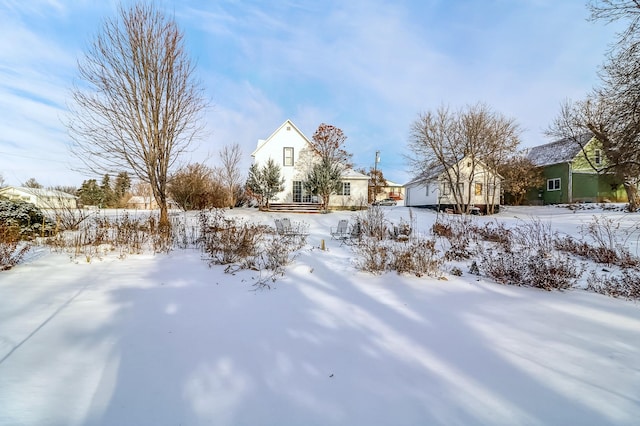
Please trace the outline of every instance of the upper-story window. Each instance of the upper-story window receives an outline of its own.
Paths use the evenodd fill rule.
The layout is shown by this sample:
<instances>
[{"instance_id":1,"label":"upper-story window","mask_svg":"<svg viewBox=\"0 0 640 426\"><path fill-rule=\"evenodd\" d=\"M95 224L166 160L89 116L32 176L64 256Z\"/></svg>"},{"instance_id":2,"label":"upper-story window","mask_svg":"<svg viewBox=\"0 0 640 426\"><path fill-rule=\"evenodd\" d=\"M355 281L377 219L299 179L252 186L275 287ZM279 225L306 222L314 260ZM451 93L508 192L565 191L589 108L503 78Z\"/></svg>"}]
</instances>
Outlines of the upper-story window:
<instances>
[{"instance_id":1,"label":"upper-story window","mask_svg":"<svg viewBox=\"0 0 640 426\"><path fill-rule=\"evenodd\" d=\"M597 165L601 165L602 163L602 153L600 149L595 149L594 152L594 164Z\"/></svg>"},{"instance_id":2,"label":"upper-story window","mask_svg":"<svg viewBox=\"0 0 640 426\"><path fill-rule=\"evenodd\" d=\"M294 148L292 147L284 147L283 150L283 166L293 166L294 164Z\"/></svg>"}]
</instances>

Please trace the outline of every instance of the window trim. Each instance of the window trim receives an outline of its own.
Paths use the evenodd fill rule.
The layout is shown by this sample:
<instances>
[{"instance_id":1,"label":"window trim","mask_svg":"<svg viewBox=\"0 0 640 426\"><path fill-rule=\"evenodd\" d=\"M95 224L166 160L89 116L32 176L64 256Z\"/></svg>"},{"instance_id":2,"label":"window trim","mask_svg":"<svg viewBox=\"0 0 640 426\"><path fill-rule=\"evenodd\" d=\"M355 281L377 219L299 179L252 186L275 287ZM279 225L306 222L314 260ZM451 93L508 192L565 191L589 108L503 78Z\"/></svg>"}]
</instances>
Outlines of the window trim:
<instances>
[{"instance_id":1,"label":"window trim","mask_svg":"<svg viewBox=\"0 0 640 426\"><path fill-rule=\"evenodd\" d=\"M547 179L547 191L560 191L561 189L561 178L557 177L559 178L555 178Z\"/></svg>"},{"instance_id":2,"label":"window trim","mask_svg":"<svg viewBox=\"0 0 640 426\"><path fill-rule=\"evenodd\" d=\"M351 196L351 182L347 181L342 181L340 190L337 195L346 196ZM348 188L348 191L345 191L345 188Z\"/></svg>"},{"instance_id":3,"label":"window trim","mask_svg":"<svg viewBox=\"0 0 640 426\"><path fill-rule=\"evenodd\" d=\"M294 165L294 147L283 147L283 167L293 167ZM290 157L287 156L287 152L291 153ZM287 160L289 160L290 164L288 164Z\"/></svg>"},{"instance_id":4,"label":"window trim","mask_svg":"<svg viewBox=\"0 0 640 426\"><path fill-rule=\"evenodd\" d=\"M598 166L602 165L602 151L599 149L594 149L594 164Z\"/></svg>"}]
</instances>

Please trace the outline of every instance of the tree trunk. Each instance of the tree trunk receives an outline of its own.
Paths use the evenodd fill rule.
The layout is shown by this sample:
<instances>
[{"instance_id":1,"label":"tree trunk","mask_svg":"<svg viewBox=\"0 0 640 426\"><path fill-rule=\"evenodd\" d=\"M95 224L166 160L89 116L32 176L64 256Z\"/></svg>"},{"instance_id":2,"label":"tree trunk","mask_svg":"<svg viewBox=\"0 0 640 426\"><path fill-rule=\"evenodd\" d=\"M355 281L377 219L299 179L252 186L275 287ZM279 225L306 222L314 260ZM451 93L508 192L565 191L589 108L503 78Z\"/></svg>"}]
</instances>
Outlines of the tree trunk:
<instances>
[{"instance_id":1,"label":"tree trunk","mask_svg":"<svg viewBox=\"0 0 640 426\"><path fill-rule=\"evenodd\" d=\"M164 200L160 205L160 215L159 224L162 230L163 229L170 229L170 222L168 218L168 208L166 200Z\"/></svg>"},{"instance_id":2,"label":"tree trunk","mask_svg":"<svg viewBox=\"0 0 640 426\"><path fill-rule=\"evenodd\" d=\"M638 195L638 191L637 187L634 182L630 179L626 178L624 181L623 185L625 189L628 199L628 212L636 212L638 209L638 204L640 201Z\"/></svg>"}]
</instances>

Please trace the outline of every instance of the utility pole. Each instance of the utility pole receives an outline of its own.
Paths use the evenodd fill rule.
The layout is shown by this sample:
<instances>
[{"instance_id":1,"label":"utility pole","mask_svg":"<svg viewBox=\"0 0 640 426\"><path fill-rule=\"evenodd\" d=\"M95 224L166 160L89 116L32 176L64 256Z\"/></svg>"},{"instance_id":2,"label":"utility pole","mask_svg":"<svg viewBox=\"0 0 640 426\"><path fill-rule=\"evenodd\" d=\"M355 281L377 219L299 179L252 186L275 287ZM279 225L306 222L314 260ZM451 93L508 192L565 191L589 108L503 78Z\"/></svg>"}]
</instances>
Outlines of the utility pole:
<instances>
[{"instance_id":1,"label":"utility pole","mask_svg":"<svg viewBox=\"0 0 640 426\"><path fill-rule=\"evenodd\" d=\"M378 180L377 171L377 165L380 161L380 152L378 149L375 154L374 171L374 177L373 175L374 181L374 189L373 193L372 202L375 202L377 198L377 178Z\"/></svg>"}]
</instances>

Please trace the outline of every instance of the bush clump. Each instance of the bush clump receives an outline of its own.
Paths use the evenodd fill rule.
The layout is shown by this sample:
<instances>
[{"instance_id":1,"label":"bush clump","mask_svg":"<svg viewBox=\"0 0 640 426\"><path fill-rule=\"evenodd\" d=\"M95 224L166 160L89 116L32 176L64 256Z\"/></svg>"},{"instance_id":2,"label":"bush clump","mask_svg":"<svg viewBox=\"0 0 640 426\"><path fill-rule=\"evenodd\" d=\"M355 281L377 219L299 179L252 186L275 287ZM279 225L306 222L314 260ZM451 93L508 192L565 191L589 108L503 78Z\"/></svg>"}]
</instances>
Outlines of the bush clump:
<instances>
[{"instance_id":1,"label":"bush clump","mask_svg":"<svg viewBox=\"0 0 640 426\"><path fill-rule=\"evenodd\" d=\"M607 275L602 275L592 272L587 279L587 289L597 293L619 298L633 299L637 300L640 299L640 272L636 270L627 270L622 271L619 276Z\"/></svg>"},{"instance_id":2,"label":"bush clump","mask_svg":"<svg viewBox=\"0 0 640 426\"><path fill-rule=\"evenodd\" d=\"M21 262L23 258L30 249L31 245L29 243L21 241L19 237L19 232L17 228L0 224L0 271L8 270Z\"/></svg>"},{"instance_id":3,"label":"bush clump","mask_svg":"<svg viewBox=\"0 0 640 426\"><path fill-rule=\"evenodd\" d=\"M44 215L42 211L33 204L21 201L0 200L0 225L11 228L13 232L17 231L18 235L21 240L50 236L55 234L55 225Z\"/></svg>"}]
</instances>

